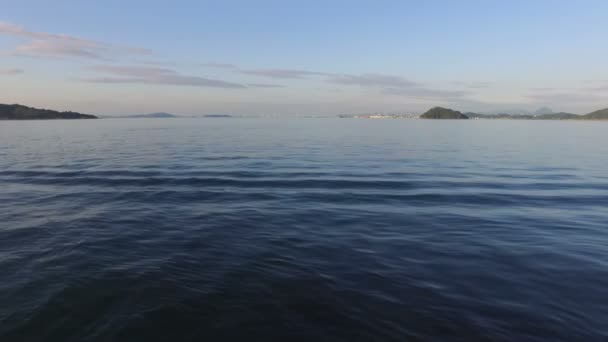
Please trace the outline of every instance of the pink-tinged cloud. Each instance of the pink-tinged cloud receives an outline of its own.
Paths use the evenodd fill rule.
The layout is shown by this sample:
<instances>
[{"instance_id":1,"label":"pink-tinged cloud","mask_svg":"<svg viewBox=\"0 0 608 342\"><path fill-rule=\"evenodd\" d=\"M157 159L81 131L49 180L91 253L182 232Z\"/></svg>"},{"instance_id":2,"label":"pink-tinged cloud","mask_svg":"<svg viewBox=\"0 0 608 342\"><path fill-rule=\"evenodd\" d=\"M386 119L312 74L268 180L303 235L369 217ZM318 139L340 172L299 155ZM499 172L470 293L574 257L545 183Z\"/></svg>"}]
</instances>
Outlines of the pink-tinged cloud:
<instances>
[{"instance_id":1,"label":"pink-tinged cloud","mask_svg":"<svg viewBox=\"0 0 608 342\"><path fill-rule=\"evenodd\" d=\"M24 27L5 22L0 22L0 35L6 35L23 38L28 41L14 48L9 54L16 55L34 57L72 57L104 60L118 54L134 54L138 55L151 53L151 51L146 49L137 47L119 46L73 36L43 32L38 32L25 29Z\"/></svg>"},{"instance_id":2,"label":"pink-tinged cloud","mask_svg":"<svg viewBox=\"0 0 608 342\"><path fill-rule=\"evenodd\" d=\"M87 79L84 81L95 83L130 83L149 84L206 87L241 89L248 88L241 84L215 79L211 79L198 76L183 75L174 70L165 68L130 66L103 65L90 68L96 72L108 74L105 76Z\"/></svg>"}]
</instances>

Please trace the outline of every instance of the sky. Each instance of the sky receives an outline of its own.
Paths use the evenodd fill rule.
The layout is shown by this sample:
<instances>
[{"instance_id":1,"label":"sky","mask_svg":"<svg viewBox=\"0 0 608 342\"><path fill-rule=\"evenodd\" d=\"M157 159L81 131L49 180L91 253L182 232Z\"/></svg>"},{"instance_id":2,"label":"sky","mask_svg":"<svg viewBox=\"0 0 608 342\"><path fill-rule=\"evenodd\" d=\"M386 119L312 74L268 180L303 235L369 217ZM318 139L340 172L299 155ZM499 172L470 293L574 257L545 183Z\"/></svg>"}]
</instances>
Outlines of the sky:
<instances>
[{"instance_id":1,"label":"sky","mask_svg":"<svg viewBox=\"0 0 608 342\"><path fill-rule=\"evenodd\" d=\"M31 106L104 115L119 115L162 111L185 115L226 114L255 115L325 115L371 113L419 113L438 104L466 112L533 111L540 107L582 114L608 106L608 1L498 0L434 0L400 1L284 0L160 1L0 0L0 103L19 103Z\"/></svg>"}]
</instances>

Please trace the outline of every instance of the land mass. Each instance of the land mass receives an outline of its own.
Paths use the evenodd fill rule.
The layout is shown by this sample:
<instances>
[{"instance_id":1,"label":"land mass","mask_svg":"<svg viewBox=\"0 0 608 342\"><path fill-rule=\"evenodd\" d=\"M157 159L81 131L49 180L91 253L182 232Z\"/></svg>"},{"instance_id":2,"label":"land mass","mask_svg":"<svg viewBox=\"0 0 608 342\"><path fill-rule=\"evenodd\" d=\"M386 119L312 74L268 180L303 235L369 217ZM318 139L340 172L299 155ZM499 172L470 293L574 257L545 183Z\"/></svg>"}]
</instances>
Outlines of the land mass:
<instances>
[{"instance_id":1,"label":"land mass","mask_svg":"<svg viewBox=\"0 0 608 342\"><path fill-rule=\"evenodd\" d=\"M141 114L137 114L118 116L104 116L104 118L178 118L179 116L172 114L164 112L156 112L158 113Z\"/></svg>"},{"instance_id":2,"label":"land mass","mask_svg":"<svg viewBox=\"0 0 608 342\"><path fill-rule=\"evenodd\" d=\"M462 113L451 109L439 107L434 107L419 117L423 119L487 119L496 120L500 119L507 120L608 120L608 108L592 112L584 115L580 115L564 112L540 114L510 114L506 113L496 114L481 114L472 112ZM542 108L544 113L549 108Z\"/></svg>"},{"instance_id":3,"label":"land mass","mask_svg":"<svg viewBox=\"0 0 608 342\"><path fill-rule=\"evenodd\" d=\"M224 114L207 114L209 115L205 115L202 117L209 118L232 118L232 115Z\"/></svg>"},{"instance_id":4,"label":"land mass","mask_svg":"<svg viewBox=\"0 0 608 342\"><path fill-rule=\"evenodd\" d=\"M562 112L558 113L536 115L526 114L528 115L502 113L494 115L487 114L483 114L468 112L464 114L470 118L475 119L506 119L529 120L570 120L579 119L583 116L575 114Z\"/></svg>"},{"instance_id":5,"label":"land mass","mask_svg":"<svg viewBox=\"0 0 608 342\"><path fill-rule=\"evenodd\" d=\"M0 104L0 120L41 120L64 119L97 119L97 117L93 115L83 114L69 111L67 112L62 112L45 109L38 109L17 104L8 105L4 104Z\"/></svg>"},{"instance_id":6,"label":"land mass","mask_svg":"<svg viewBox=\"0 0 608 342\"><path fill-rule=\"evenodd\" d=\"M128 118L156 118L160 119L169 118L190 118L188 117L195 118L229 118L233 117L232 115L222 114L211 114L200 116L181 116L169 113L163 112L157 112L159 113L139 114L126 115L116 116L105 116L102 118L123 118L121 119Z\"/></svg>"},{"instance_id":7,"label":"land mass","mask_svg":"<svg viewBox=\"0 0 608 342\"><path fill-rule=\"evenodd\" d=\"M446 108L440 107L434 107L426 112L419 117L422 119L470 119L467 115L462 114L461 112Z\"/></svg>"},{"instance_id":8,"label":"land mass","mask_svg":"<svg viewBox=\"0 0 608 342\"><path fill-rule=\"evenodd\" d=\"M598 110L585 115L581 117L581 119L588 120L608 120L608 108L600 110Z\"/></svg>"}]
</instances>

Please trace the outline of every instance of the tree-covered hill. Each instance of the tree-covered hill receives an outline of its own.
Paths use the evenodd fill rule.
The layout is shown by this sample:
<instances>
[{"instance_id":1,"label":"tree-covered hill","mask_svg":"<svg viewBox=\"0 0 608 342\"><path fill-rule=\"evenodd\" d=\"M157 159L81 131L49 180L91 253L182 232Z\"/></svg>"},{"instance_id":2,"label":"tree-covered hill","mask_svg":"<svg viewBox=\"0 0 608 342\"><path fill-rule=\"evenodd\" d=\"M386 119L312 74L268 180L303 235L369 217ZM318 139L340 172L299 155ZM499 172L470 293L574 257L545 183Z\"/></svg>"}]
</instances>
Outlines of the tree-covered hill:
<instances>
[{"instance_id":1,"label":"tree-covered hill","mask_svg":"<svg viewBox=\"0 0 608 342\"><path fill-rule=\"evenodd\" d=\"M97 117L93 115L90 115L73 112L61 112L45 109L38 109L21 105L15 104L12 105L0 104L0 120L38 120L61 119L96 119Z\"/></svg>"},{"instance_id":2,"label":"tree-covered hill","mask_svg":"<svg viewBox=\"0 0 608 342\"><path fill-rule=\"evenodd\" d=\"M425 119L468 119L468 117L460 112L451 109L440 107L434 107L426 112L419 117Z\"/></svg>"}]
</instances>

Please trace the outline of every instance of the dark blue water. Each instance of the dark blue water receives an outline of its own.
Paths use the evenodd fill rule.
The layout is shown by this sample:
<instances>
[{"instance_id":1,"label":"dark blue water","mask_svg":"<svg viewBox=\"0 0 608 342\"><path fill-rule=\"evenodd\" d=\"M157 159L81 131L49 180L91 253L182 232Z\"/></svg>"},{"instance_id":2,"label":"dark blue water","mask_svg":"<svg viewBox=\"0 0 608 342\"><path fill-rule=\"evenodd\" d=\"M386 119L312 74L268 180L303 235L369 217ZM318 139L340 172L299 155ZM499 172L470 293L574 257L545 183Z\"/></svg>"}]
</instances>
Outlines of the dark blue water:
<instances>
[{"instance_id":1,"label":"dark blue water","mask_svg":"<svg viewBox=\"0 0 608 342\"><path fill-rule=\"evenodd\" d=\"M608 124L596 122L470 121L287 119L226 119L110 120L87 121L0 122L0 341L402 341L406 340L601 341L608 339Z\"/></svg>"}]
</instances>

